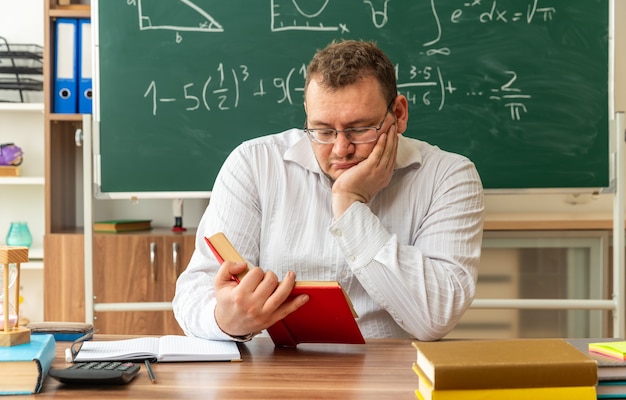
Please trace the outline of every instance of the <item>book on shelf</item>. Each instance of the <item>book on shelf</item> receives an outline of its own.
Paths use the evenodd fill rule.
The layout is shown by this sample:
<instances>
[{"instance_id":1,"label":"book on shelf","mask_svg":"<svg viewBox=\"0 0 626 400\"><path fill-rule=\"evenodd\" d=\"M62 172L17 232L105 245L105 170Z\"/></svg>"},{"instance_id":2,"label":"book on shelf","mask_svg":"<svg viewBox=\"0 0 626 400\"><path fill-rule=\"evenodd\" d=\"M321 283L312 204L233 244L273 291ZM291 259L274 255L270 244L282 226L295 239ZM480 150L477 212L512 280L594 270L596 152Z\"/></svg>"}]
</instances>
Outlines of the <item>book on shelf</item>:
<instances>
[{"instance_id":1,"label":"book on shelf","mask_svg":"<svg viewBox=\"0 0 626 400\"><path fill-rule=\"evenodd\" d=\"M52 335L32 335L29 343L5 347L0 347L0 394L6 395L13 394L26 394L39 393L50 368L55 357L56 349L56 344Z\"/></svg>"},{"instance_id":2,"label":"book on shelf","mask_svg":"<svg viewBox=\"0 0 626 400\"><path fill-rule=\"evenodd\" d=\"M296 281L295 285L287 300L302 294L309 294L309 301L293 312L267 329L268 333L276 346L294 347L301 343L330 343L361 344L366 343L356 321L357 315L347 294L338 282L332 281ZM205 239L220 264L226 260L245 263L250 265L237 251L224 234L220 232ZM242 279L244 274L232 278L238 282Z\"/></svg>"},{"instance_id":3,"label":"book on shelf","mask_svg":"<svg viewBox=\"0 0 626 400\"><path fill-rule=\"evenodd\" d=\"M623 339L617 338L569 338L566 340L580 351L596 361L598 369L598 378L599 382L608 381L626 381L626 361L589 351L589 344L593 343L619 341L623 341Z\"/></svg>"},{"instance_id":4,"label":"book on shelf","mask_svg":"<svg viewBox=\"0 0 626 400\"><path fill-rule=\"evenodd\" d=\"M217 341L179 335L166 335L159 337L146 337L118 340L93 340L83 342L73 362L100 361L125 361L148 360L159 362L217 361L238 361L242 359L236 343L229 341Z\"/></svg>"},{"instance_id":5,"label":"book on shelf","mask_svg":"<svg viewBox=\"0 0 626 400\"><path fill-rule=\"evenodd\" d=\"M417 363L413 363L413 370L416 374L418 378L418 388L416 391L417 398L423 400L535 400L596 400L596 391L594 386L533 387L525 388L505 388L493 389L489 388L477 389L461 389L435 390L429 380L416 364Z\"/></svg>"},{"instance_id":6,"label":"book on shelf","mask_svg":"<svg viewBox=\"0 0 626 400\"><path fill-rule=\"evenodd\" d=\"M20 176L20 167L18 166L6 166L2 165L1 167L0 165L0 177L16 177Z\"/></svg>"},{"instance_id":7,"label":"book on shelf","mask_svg":"<svg viewBox=\"0 0 626 400\"><path fill-rule=\"evenodd\" d=\"M117 220L99 221L94 222L94 232L111 232L113 233L122 232L149 230L151 229L151 220L144 220L126 219L121 220Z\"/></svg>"},{"instance_id":8,"label":"book on shelf","mask_svg":"<svg viewBox=\"0 0 626 400\"><path fill-rule=\"evenodd\" d=\"M563 339L502 339L500 340L467 340L431 342L412 342L417 351L416 364L432 384L434 389L466 389L575 386L594 386L597 382L597 363Z\"/></svg>"}]
</instances>

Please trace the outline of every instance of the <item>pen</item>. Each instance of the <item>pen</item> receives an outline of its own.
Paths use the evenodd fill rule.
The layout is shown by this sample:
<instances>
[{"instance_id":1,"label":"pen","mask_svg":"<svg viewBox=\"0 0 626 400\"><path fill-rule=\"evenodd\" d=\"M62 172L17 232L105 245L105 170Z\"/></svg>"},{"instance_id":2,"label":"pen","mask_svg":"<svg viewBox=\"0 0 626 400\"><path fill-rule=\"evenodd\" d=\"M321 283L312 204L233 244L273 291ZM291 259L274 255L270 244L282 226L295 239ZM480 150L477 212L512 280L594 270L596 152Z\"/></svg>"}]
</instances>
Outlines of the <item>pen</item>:
<instances>
[{"instance_id":1,"label":"pen","mask_svg":"<svg viewBox=\"0 0 626 400\"><path fill-rule=\"evenodd\" d=\"M145 360L145 365L150 379L153 384L156 383L156 377L149 361L150 360Z\"/></svg>"}]
</instances>

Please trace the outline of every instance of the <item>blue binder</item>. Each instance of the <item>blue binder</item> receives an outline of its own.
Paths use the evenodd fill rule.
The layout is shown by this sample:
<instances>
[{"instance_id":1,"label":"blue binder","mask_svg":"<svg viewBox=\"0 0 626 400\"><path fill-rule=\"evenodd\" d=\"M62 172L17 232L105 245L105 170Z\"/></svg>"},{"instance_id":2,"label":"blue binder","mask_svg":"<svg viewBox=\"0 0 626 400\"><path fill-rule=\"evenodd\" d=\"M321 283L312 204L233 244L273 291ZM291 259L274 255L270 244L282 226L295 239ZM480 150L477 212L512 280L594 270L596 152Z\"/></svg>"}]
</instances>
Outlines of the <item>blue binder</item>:
<instances>
[{"instance_id":1,"label":"blue binder","mask_svg":"<svg viewBox=\"0 0 626 400\"><path fill-rule=\"evenodd\" d=\"M79 19L78 22L78 82L78 113L84 114L88 114L92 113L92 40L91 21L88 19Z\"/></svg>"},{"instance_id":2,"label":"blue binder","mask_svg":"<svg viewBox=\"0 0 626 400\"><path fill-rule=\"evenodd\" d=\"M55 46L54 85L54 98L53 109L54 113L77 113L77 91L78 87L77 82L77 19L69 18L60 18L56 20L55 29Z\"/></svg>"}]
</instances>

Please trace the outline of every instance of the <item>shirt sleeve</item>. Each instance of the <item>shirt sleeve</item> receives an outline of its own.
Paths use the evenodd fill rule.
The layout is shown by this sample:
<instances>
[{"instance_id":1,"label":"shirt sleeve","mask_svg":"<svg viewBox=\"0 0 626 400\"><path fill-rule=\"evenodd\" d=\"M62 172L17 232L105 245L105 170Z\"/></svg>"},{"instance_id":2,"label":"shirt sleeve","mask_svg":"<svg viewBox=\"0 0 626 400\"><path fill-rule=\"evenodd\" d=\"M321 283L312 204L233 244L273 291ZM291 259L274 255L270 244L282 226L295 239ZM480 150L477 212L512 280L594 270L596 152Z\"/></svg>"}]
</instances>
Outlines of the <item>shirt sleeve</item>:
<instances>
[{"instance_id":1,"label":"shirt sleeve","mask_svg":"<svg viewBox=\"0 0 626 400\"><path fill-rule=\"evenodd\" d=\"M220 171L214 185L210 202L198 226L195 243L195 250L187 267L180 275L176 284L176 291L172 304L175 317L186 335L216 340L248 340L252 337L238 338L231 337L220 329L214 317L216 302L214 286L214 278L220 266L203 238L223 231L229 239L238 245L238 250L243 257L251 261L258 261L258 237L260 231L258 201L255 195L255 183L250 168L244 160L245 158L240 149L229 155Z\"/></svg>"},{"instance_id":2,"label":"shirt sleeve","mask_svg":"<svg viewBox=\"0 0 626 400\"><path fill-rule=\"evenodd\" d=\"M399 243L398 238L384 227L379 219L365 203L354 203L344 214L331 224L330 229L353 272L369 295L390 314L400 326L419 340L439 340L453 328L474 299L476 286L477 272L481 249L484 207L482 184L474 165L466 158L449 167L438 179L428 212L416 229L413 243ZM413 217L407 214L407 221Z\"/></svg>"}]
</instances>

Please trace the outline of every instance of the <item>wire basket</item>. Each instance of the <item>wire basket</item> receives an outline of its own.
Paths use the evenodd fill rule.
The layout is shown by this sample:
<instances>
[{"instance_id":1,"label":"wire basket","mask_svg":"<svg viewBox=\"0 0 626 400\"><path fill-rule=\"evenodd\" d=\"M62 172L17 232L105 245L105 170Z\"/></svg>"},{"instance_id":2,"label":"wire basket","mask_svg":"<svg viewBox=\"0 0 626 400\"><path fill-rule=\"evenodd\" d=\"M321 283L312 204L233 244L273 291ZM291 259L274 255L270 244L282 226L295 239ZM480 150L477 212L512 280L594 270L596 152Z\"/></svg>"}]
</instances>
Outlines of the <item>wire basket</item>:
<instances>
[{"instance_id":1,"label":"wire basket","mask_svg":"<svg viewBox=\"0 0 626 400\"><path fill-rule=\"evenodd\" d=\"M0 37L0 102L25 102L24 92L29 91L43 91L43 47L35 44L9 44L5 38Z\"/></svg>"}]
</instances>

